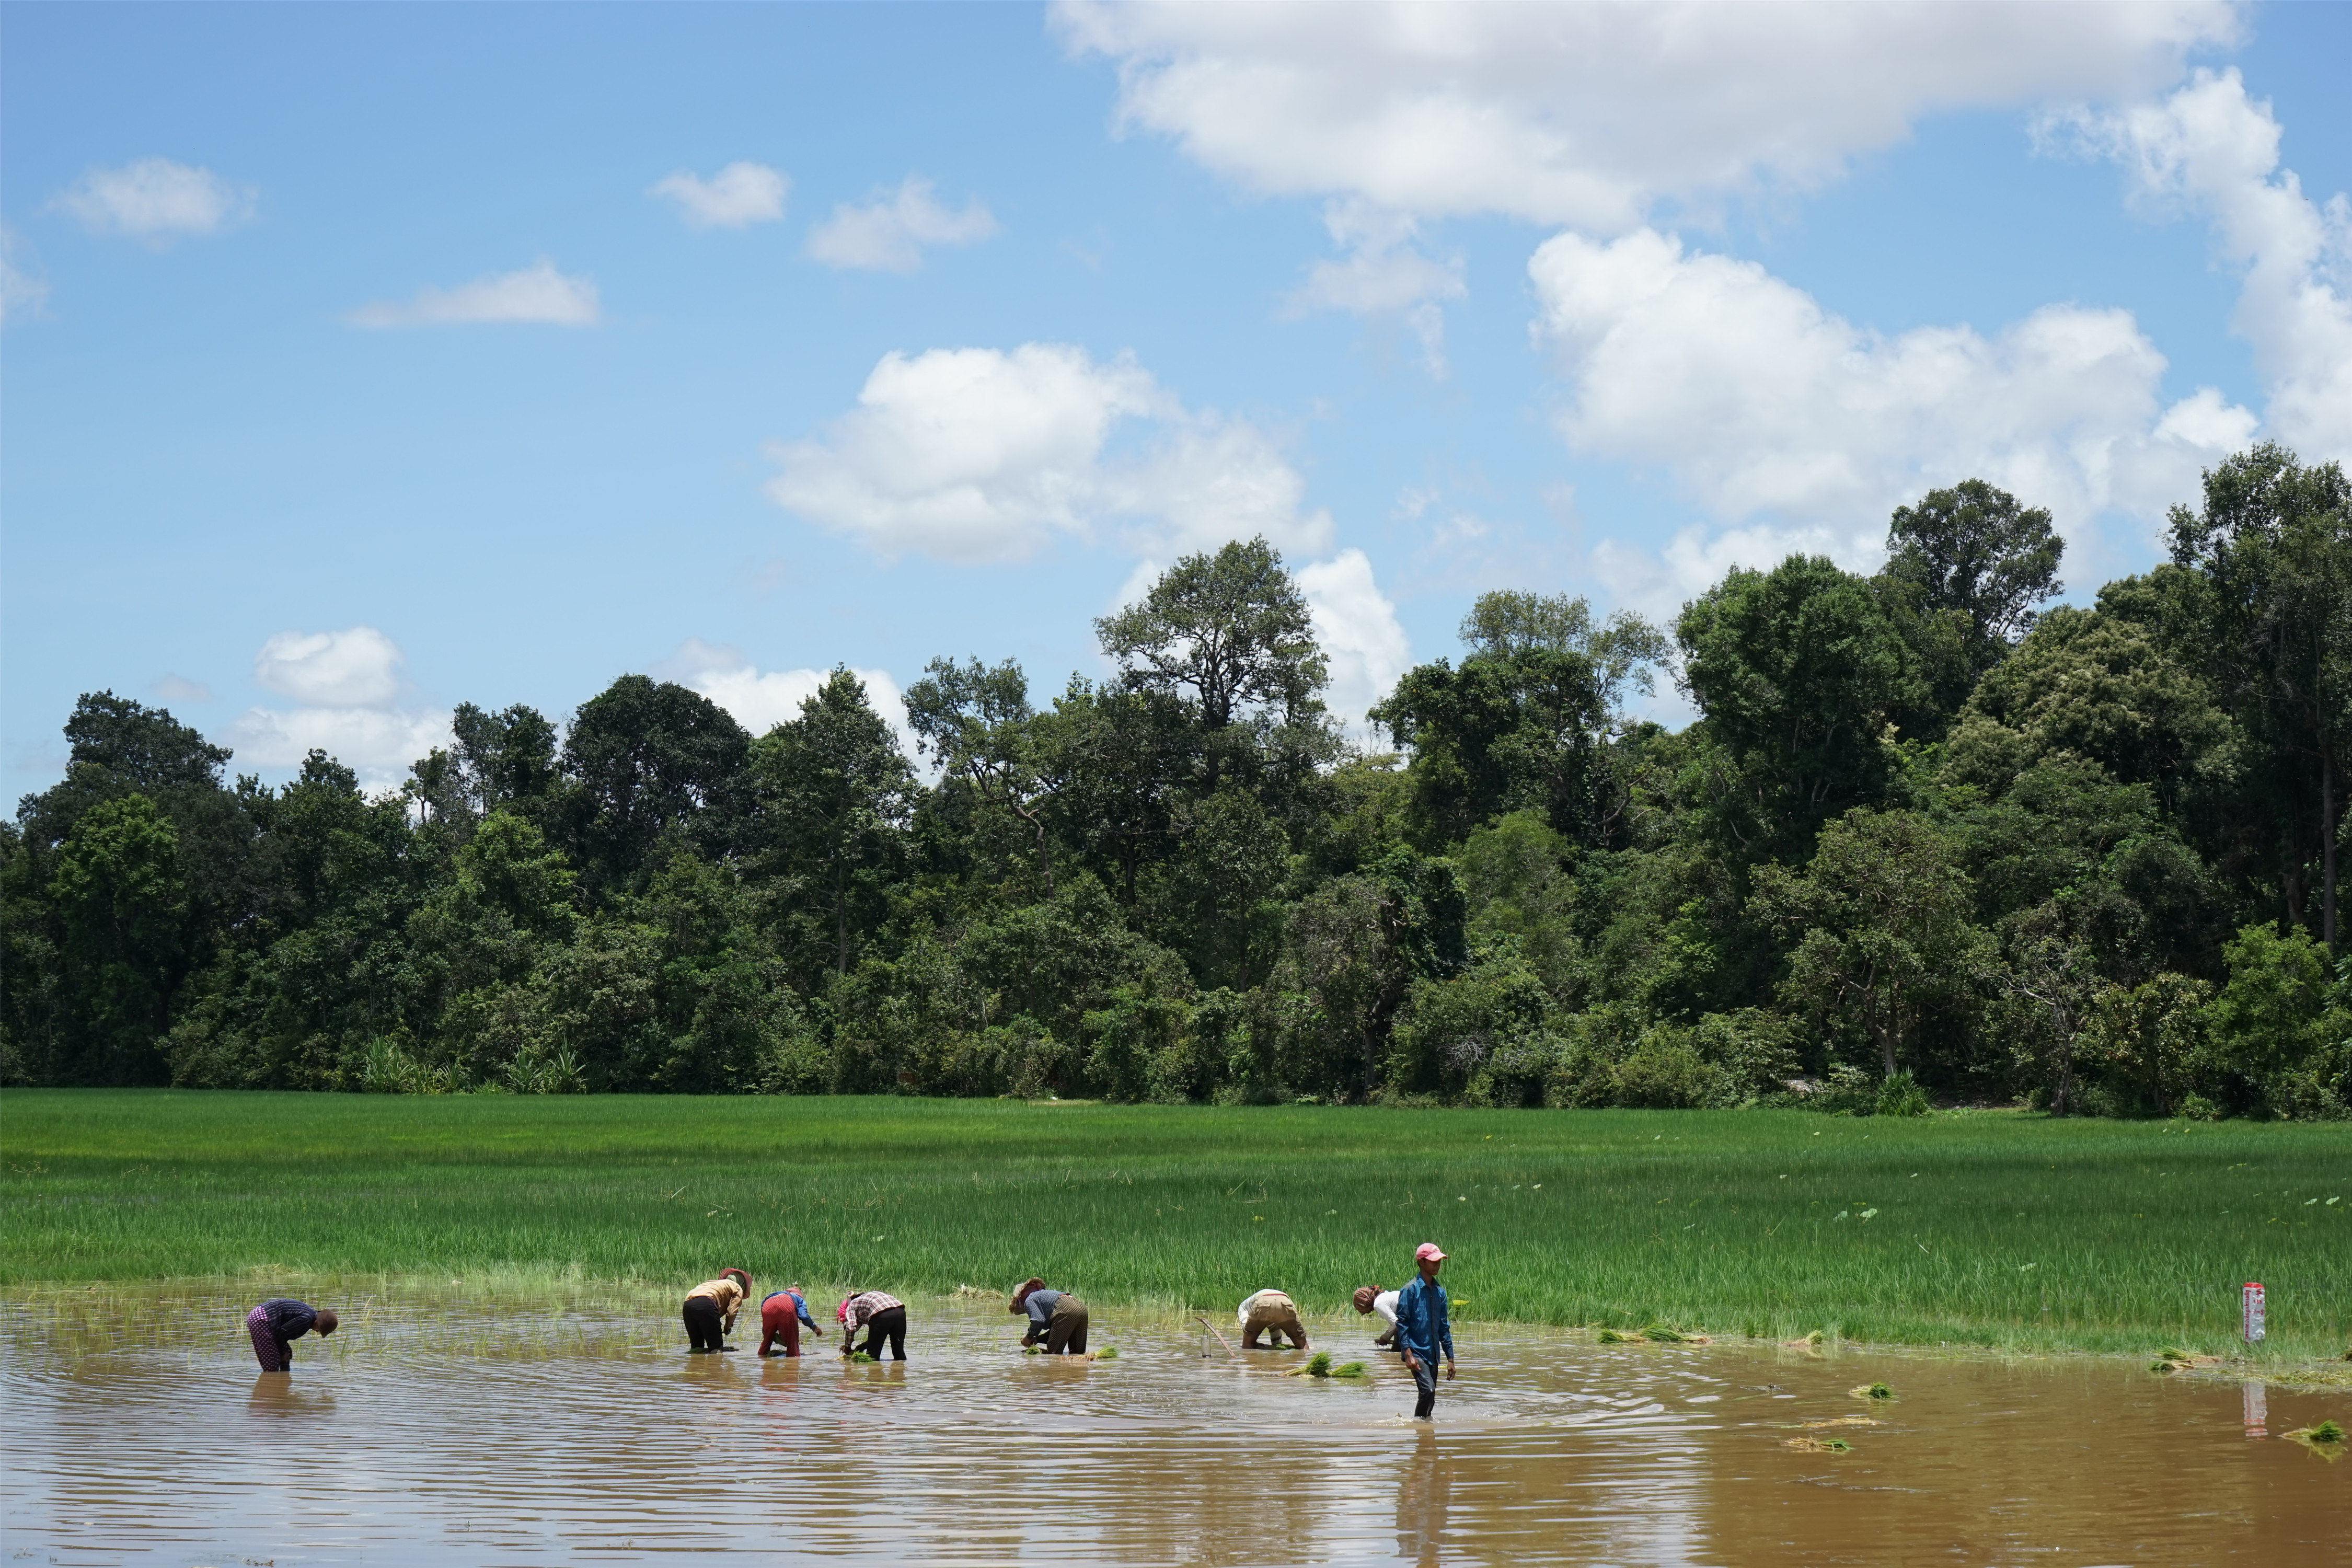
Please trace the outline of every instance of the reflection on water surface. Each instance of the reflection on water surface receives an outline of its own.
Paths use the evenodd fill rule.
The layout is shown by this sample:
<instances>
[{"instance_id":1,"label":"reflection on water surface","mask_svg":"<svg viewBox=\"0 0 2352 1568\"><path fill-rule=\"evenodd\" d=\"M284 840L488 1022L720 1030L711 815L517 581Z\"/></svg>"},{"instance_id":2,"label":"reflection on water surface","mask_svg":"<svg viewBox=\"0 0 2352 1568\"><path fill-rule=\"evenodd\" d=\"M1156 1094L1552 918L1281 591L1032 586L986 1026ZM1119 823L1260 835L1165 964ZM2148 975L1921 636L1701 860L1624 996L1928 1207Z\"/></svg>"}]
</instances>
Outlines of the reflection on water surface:
<instances>
[{"instance_id":1,"label":"reflection on water surface","mask_svg":"<svg viewBox=\"0 0 2352 1568\"><path fill-rule=\"evenodd\" d=\"M1117 1345L1118 1360L1072 1363L1017 1354L1018 1326L992 1303L912 1301L908 1363L844 1365L828 1338L801 1363L688 1354L669 1314L385 1296L336 1299L347 1325L332 1342L299 1341L292 1376L257 1373L244 1342L242 1300L131 1293L17 1301L0 1323L7 1559L75 1564L547 1564L647 1561L686 1552L774 1560L1298 1563L1333 1562L1775 1565L1906 1562L2174 1564L2321 1563L2352 1538L2352 1465L2336 1466L2276 1435L2352 1411L2346 1396L2270 1390L2260 1423L2236 1386L2155 1377L2113 1363L2000 1364L1851 1351L1829 1360L1758 1347L1596 1346L1533 1330L1468 1328L1433 1429L1410 1422L1411 1383L1353 1319L1324 1324L1329 1345L1373 1364L1369 1385L1285 1378L1295 1352L1228 1358L1194 1331L1097 1312L1096 1345ZM1883 1378L1900 1398L1865 1405L1848 1391Z\"/></svg>"}]
</instances>

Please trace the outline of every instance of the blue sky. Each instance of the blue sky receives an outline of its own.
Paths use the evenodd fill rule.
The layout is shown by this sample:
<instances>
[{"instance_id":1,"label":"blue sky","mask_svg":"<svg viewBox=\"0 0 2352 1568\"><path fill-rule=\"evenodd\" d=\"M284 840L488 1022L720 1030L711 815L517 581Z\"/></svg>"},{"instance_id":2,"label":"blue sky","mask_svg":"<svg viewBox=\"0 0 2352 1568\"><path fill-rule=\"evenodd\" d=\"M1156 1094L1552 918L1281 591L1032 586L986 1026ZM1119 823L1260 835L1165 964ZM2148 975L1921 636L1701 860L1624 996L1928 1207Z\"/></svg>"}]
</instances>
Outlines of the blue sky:
<instances>
[{"instance_id":1,"label":"blue sky","mask_svg":"<svg viewBox=\"0 0 2352 1568\"><path fill-rule=\"evenodd\" d=\"M1176 552L1265 531L1303 574L1351 715L1410 662L1454 653L1454 625L1481 589L1537 586L1664 616L1730 565L1812 548L1867 569L1891 507L1974 472L2054 509L2079 588L2153 561L2161 510L2232 446L2273 435L2315 458L2352 457L2352 332L2343 190L2352 186L2352 8L1571 7L65 6L0 7L0 207L9 268L0 348L0 763L12 795L54 781L75 694L102 688L166 704L273 780L321 743L383 787L436 740L453 704L530 702L558 717L628 669L688 680L762 729L840 662L887 698L936 654L1020 658L1043 695L1099 665L1089 623Z\"/></svg>"}]
</instances>

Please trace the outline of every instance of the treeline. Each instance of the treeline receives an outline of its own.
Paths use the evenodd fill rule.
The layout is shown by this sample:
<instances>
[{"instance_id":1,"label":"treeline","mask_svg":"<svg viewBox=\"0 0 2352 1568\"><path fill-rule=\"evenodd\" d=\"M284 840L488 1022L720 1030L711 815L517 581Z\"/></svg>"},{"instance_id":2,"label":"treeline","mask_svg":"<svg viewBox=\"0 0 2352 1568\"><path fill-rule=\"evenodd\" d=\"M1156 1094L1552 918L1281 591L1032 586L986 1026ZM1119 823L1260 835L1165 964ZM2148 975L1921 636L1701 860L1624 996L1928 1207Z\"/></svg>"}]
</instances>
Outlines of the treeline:
<instances>
[{"instance_id":1,"label":"treeline","mask_svg":"<svg viewBox=\"0 0 2352 1568\"><path fill-rule=\"evenodd\" d=\"M558 725L527 707L457 710L454 748L420 760L401 794L373 800L321 752L282 788L223 776L231 755L164 711L102 692L76 706L68 774L0 828L0 1077L8 1082L449 1091L878 1092L1181 1100L1705 1106L1790 1098L1859 1111L2022 1098L2062 1113L2341 1117L2352 1098L2352 968L2335 962L2352 679L2352 510L2343 473L2261 446L2207 474L2200 505L2172 511L2169 562L2053 610L2061 547L2045 513L1973 480L1894 513L1885 570L1863 578L1814 556L1729 574L1663 631L1624 613L1596 622L1581 599L1487 593L1463 625L1464 657L1414 668L1372 714L1397 755L1352 750L1320 702L1327 675L1298 588L1262 540L1182 560L1136 605L1096 623L1118 677L1040 698L1016 664L936 659L906 695L928 784L846 669L763 737L683 687L627 675ZM1675 679L1702 716L1679 732L1624 717L1629 697Z\"/></svg>"}]
</instances>

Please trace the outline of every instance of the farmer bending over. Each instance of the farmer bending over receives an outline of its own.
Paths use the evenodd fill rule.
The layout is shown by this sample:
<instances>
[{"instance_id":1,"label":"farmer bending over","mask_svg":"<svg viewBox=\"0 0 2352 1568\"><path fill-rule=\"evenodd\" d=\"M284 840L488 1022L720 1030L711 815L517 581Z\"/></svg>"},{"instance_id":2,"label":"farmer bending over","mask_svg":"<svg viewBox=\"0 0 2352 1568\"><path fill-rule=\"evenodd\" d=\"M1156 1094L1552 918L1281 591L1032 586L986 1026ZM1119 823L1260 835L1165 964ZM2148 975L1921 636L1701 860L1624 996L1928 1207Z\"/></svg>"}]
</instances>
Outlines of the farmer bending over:
<instances>
[{"instance_id":1,"label":"farmer bending over","mask_svg":"<svg viewBox=\"0 0 2352 1568\"><path fill-rule=\"evenodd\" d=\"M1353 1294L1353 1305L1360 1314L1379 1316L1386 1326L1374 1341L1376 1346L1384 1349L1394 1349L1396 1345L1397 1321L1397 1307L1400 1292L1396 1290L1381 1291L1370 1285L1358 1288Z\"/></svg>"},{"instance_id":2,"label":"farmer bending over","mask_svg":"<svg viewBox=\"0 0 2352 1568\"><path fill-rule=\"evenodd\" d=\"M683 1302L682 1314L692 1352L721 1352L734 1349L724 1342L723 1335L733 1328L739 1308L748 1298L751 1281L748 1273L739 1268L727 1268L718 1278L703 1282L688 1294Z\"/></svg>"},{"instance_id":3,"label":"farmer bending over","mask_svg":"<svg viewBox=\"0 0 2352 1568\"><path fill-rule=\"evenodd\" d=\"M804 1324L820 1338L824 1332L810 1314L800 1287L793 1285L765 1297L761 1303L762 1341L758 1353L763 1357L775 1353L788 1358L801 1355L799 1329ZM784 1347L780 1352L772 1349L780 1341Z\"/></svg>"},{"instance_id":4,"label":"farmer bending over","mask_svg":"<svg viewBox=\"0 0 2352 1568\"><path fill-rule=\"evenodd\" d=\"M1414 1254L1419 1274L1399 1292L1396 1309L1398 1342L1409 1369L1412 1370L1418 1394L1414 1414L1415 1419L1429 1419L1433 1415L1436 1394L1435 1360L1442 1350L1446 1363L1446 1377L1449 1382L1456 1375L1445 1292L1436 1279L1446 1255L1433 1242L1422 1244Z\"/></svg>"},{"instance_id":5,"label":"farmer bending over","mask_svg":"<svg viewBox=\"0 0 2352 1568\"><path fill-rule=\"evenodd\" d=\"M340 1321L332 1310L313 1308L299 1300L278 1297L262 1302L249 1311L245 1321L260 1369L265 1372L290 1372L292 1362L291 1341L315 1330L321 1338L333 1334Z\"/></svg>"},{"instance_id":6,"label":"farmer bending over","mask_svg":"<svg viewBox=\"0 0 2352 1568\"><path fill-rule=\"evenodd\" d=\"M1267 1289L1255 1292L1242 1301L1236 1312L1242 1327L1244 1349L1255 1349L1260 1333L1267 1335L1268 1348L1279 1349L1286 1334L1294 1347L1302 1350L1310 1348L1293 1299L1278 1289Z\"/></svg>"},{"instance_id":7,"label":"farmer bending over","mask_svg":"<svg viewBox=\"0 0 2352 1568\"><path fill-rule=\"evenodd\" d=\"M844 1300L837 1310L837 1321L845 1325L844 1357L861 1352L875 1360L881 1360L882 1349L887 1340L896 1361L906 1361L905 1342L907 1321L904 1304L896 1298L880 1291L867 1291ZM852 1346L861 1326L866 1330L867 1337L864 1345Z\"/></svg>"},{"instance_id":8,"label":"farmer bending over","mask_svg":"<svg viewBox=\"0 0 2352 1568\"><path fill-rule=\"evenodd\" d=\"M1087 1341L1088 1315L1087 1307L1076 1296L1046 1288L1041 1279L1032 1278L1017 1289L1008 1310L1013 1314L1026 1314L1031 1323L1023 1342L1024 1348L1043 1342L1047 1354L1086 1354Z\"/></svg>"}]
</instances>

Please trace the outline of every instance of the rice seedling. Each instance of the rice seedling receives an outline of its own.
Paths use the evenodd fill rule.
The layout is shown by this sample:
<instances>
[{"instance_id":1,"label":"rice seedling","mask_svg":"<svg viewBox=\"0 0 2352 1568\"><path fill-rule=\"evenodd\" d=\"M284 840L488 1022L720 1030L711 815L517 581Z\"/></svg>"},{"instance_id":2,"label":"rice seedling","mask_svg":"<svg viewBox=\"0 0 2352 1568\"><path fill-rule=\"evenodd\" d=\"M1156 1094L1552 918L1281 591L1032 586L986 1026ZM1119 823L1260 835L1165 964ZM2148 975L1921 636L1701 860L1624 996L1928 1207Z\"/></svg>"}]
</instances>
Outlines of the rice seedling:
<instances>
[{"instance_id":1,"label":"rice seedling","mask_svg":"<svg viewBox=\"0 0 2352 1568\"><path fill-rule=\"evenodd\" d=\"M1852 1451L1852 1445L1842 1438L1820 1438L1800 1436L1784 1439L1782 1447L1796 1451L1844 1453Z\"/></svg>"},{"instance_id":2,"label":"rice seedling","mask_svg":"<svg viewBox=\"0 0 2352 1568\"><path fill-rule=\"evenodd\" d=\"M1849 1392L1852 1397L1878 1401L1891 1400L1895 1398L1894 1392L1889 1385L1882 1382L1875 1382L1864 1385L1857 1386Z\"/></svg>"},{"instance_id":3,"label":"rice seedling","mask_svg":"<svg viewBox=\"0 0 2352 1568\"><path fill-rule=\"evenodd\" d=\"M731 1264L768 1281L999 1297L1035 1273L1101 1304L1213 1313L1275 1280L1313 1311L1338 1308L1357 1284L1402 1285L1416 1242L1438 1239L1453 1256L1444 1278L1484 1322L1739 1325L1749 1337L1828 1350L1845 1341L2135 1353L2234 1331L2237 1279L2263 1279L2271 1289L2266 1363L2336 1359L2352 1336L2352 1205L2304 1203L2340 1184L2342 1128L2305 1122L2156 1124L1990 1113L1837 1120L1795 1110L1689 1112L1087 1106L912 1099L318 1095L130 1090L0 1090L0 1285L252 1277L257 1287L362 1276L470 1289L491 1279L552 1291L586 1282L667 1296Z\"/></svg>"},{"instance_id":4,"label":"rice seedling","mask_svg":"<svg viewBox=\"0 0 2352 1568\"><path fill-rule=\"evenodd\" d=\"M2341 1458L2346 1449L2345 1430L2334 1420L2324 1420L2314 1426L2287 1432L2284 1436L2298 1443L2308 1450L2332 1461Z\"/></svg>"}]
</instances>

